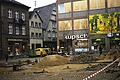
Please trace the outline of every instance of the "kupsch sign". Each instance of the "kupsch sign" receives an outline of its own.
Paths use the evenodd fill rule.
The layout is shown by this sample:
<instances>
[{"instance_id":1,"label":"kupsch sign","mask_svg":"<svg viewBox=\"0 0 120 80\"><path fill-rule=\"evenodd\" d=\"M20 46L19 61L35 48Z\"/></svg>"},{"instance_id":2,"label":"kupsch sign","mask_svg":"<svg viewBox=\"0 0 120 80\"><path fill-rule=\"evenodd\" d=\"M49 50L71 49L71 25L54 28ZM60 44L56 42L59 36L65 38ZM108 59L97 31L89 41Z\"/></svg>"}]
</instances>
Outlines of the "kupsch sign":
<instances>
[{"instance_id":1,"label":"kupsch sign","mask_svg":"<svg viewBox=\"0 0 120 80\"><path fill-rule=\"evenodd\" d=\"M88 38L88 34L82 34L78 35L71 35L65 36L65 39L73 39L71 40L78 39L83 39Z\"/></svg>"}]
</instances>

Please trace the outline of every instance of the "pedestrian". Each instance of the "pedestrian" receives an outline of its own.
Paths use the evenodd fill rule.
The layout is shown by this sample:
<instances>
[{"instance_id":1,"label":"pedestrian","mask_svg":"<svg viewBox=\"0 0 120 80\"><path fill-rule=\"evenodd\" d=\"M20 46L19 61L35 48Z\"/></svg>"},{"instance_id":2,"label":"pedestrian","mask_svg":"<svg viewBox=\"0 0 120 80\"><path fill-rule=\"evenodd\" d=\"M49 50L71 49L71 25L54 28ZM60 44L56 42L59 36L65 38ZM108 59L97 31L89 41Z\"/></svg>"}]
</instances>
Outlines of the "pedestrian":
<instances>
[{"instance_id":1,"label":"pedestrian","mask_svg":"<svg viewBox=\"0 0 120 80\"><path fill-rule=\"evenodd\" d=\"M102 46L100 44L99 49L100 56L102 53Z\"/></svg>"},{"instance_id":2,"label":"pedestrian","mask_svg":"<svg viewBox=\"0 0 120 80\"><path fill-rule=\"evenodd\" d=\"M5 55L6 61L7 63L8 61L8 54Z\"/></svg>"}]
</instances>

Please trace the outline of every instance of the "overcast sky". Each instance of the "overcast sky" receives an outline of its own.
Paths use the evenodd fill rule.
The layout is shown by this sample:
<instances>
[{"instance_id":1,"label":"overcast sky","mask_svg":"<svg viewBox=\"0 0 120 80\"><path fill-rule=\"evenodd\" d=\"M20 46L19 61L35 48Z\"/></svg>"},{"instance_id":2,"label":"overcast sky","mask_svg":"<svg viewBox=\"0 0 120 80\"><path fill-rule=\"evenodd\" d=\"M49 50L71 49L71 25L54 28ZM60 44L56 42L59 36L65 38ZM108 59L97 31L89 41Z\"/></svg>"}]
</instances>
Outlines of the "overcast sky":
<instances>
[{"instance_id":1,"label":"overcast sky","mask_svg":"<svg viewBox=\"0 0 120 80\"><path fill-rule=\"evenodd\" d=\"M51 3L55 3L56 1L56 0L15 0L26 5L30 7L31 7L30 10L31 12L35 7L35 1L36 1L36 8L39 7L45 6L51 4Z\"/></svg>"}]
</instances>

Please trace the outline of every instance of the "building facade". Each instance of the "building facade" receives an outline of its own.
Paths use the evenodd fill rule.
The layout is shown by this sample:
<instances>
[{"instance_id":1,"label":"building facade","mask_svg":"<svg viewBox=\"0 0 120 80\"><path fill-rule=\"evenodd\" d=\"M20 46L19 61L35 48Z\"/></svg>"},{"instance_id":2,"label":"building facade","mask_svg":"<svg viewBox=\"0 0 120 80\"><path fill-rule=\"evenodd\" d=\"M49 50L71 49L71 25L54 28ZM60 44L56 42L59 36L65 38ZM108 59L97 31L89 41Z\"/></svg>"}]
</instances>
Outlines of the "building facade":
<instances>
[{"instance_id":1,"label":"building facade","mask_svg":"<svg viewBox=\"0 0 120 80\"><path fill-rule=\"evenodd\" d=\"M57 36L56 21L56 4L52 4L38 8L35 8L35 12L36 10L43 21L43 26L42 24L43 32L43 37L44 35L43 40L43 47L48 47L52 49L56 49L57 45Z\"/></svg>"},{"instance_id":2,"label":"building facade","mask_svg":"<svg viewBox=\"0 0 120 80\"><path fill-rule=\"evenodd\" d=\"M117 18L112 19L111 21L113 20L113 22L110 22L109 21L111 17L108 16L112 14L119 14L120 10L120 1L118 0L57 0L56 5L57 19L57 23L58 29L57 27L58 32L57 43L58 48L62 47L60 46L65 46L69 49L68 45L69 46L71 46L74 51L91 51L92 49L94 50L100 45L102 45L104 51L105 50L109 50L110 48L110 44L112 47L113 43L110 43L110 41L113 42L107 35L112 32L113 28L108 32L105 33L106 30L108 29L105 24L109 24L114 22L115 25L119 24L119 20L118 23L115 23ZM104 19L104 20L99 16L98 15L104 15L108 15L107 18L109 20ZM102 24L104 28L105 27L107 28L103 30L103 32L100 32L100 30L102 30ZM119 31L118 29L118 32L116 32L114 32L114 36L115 34L120 32ZM118 44L120 44L119 41L119 39L117 39ZM64 45L61 45L61 43L62 41ZM98 27L96 26L100 26L99 30ZM115 27L114 29L116 30ZM95 16L97 15L97 17ZM118 34L116 35L120 35ZM115 18L115 15L114 16ZM106 16L105 17L106 19ZM97 31L99 32L96 32ZM65 44L66 43L68 44Z\"/></svg>"},{"instance_id":3,"label":"building facade","mask_svg":"<svg viewBox=\"0 0 120 80\"><path fill-rule=\"evenodd\" d=\"M42 20L38 14L37 12L33 11L31 12L29 12L29 24L30 38L30 49L34 50L34 49L43 47L43 40L42 36L43 38L42 33Z\"/></svg>"},{"instance_id":4,"label":"building facade","mask_svg":"<svg viewBox=\"0 0 120 80\"><path fill-rule=\"evenodd\" d=\"M22 4L13 0L0 0L0 31L1 29L0 34L0 58L5 57L6 54L12 55L16 55L27 54L29 49L29 29L28 25L29 13L28 14L29 7Z\"/></svg>"},{"instance_id":5,"label":"building facade","mask_svg":"<svg viewBox=\"0 0 120 80\"><path fill-rule=\"evenodd\" d=\"M81 6L81 11L79 11L80 8L78 7L78 11L77 9L76 0L72 1L74 0L59 0L56 2L57 8L56 7L57 15L57 23L58 29L57 27L58 32L57 43L57 48L59 49L61 47L65 47L65 50L70 51L72 50L77 52L86 51L84 52L88 51L88 30L89 32L88 23L88 17L87 4L86 6L87 2L85 1L84 3L86 2L86 3L83 7L83 4ZM78 5L79 6L79 2Z\"/></svg>"}]
</instances>

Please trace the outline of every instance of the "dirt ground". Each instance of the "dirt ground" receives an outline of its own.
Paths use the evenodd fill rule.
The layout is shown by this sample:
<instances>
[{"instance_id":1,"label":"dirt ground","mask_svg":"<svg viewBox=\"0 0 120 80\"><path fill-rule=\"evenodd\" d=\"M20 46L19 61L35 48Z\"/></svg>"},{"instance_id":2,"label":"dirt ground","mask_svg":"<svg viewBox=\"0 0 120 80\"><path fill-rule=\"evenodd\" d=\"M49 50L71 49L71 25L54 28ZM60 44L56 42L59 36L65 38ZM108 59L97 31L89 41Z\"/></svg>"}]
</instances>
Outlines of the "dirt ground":
<instances>
[{"instance_id":1,"label":"dirt ground","mask_svg":"<svg viewBox=\"0 0 120 80\"><path fill-rule=\"evenodd\" d=\"M0 67L0 79L3 80L81 80L85 78L91 74L95 73L96 72L112 62L113 59L100 59L93 62L85 63L78 63L78 62L75 64L68 62L67 64L63 64L54 66L49 65L51 66L39 67L38 64L40 63L36 63L35 65L28 64L30 65L25 65L21 67L21 70L17 71L13 71L12 69L14 68L10 67ZM120 80L120 67L117 66L118 62L117 62L111 66L94 77L93 76L92 80ZM71 57L67 57L68 60L71 60ZM74 61L75 63L75 60Z\"/></svg>"}]
</instances>

